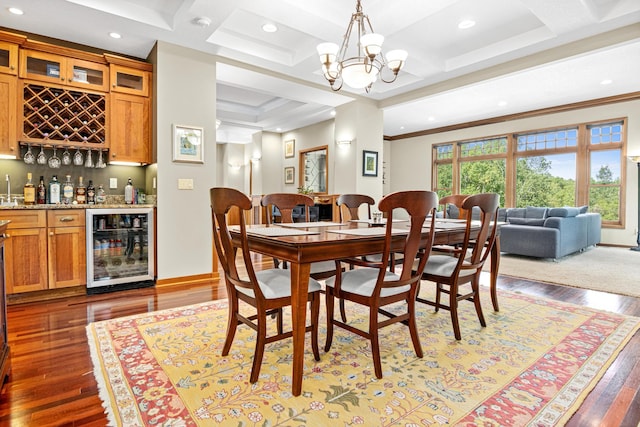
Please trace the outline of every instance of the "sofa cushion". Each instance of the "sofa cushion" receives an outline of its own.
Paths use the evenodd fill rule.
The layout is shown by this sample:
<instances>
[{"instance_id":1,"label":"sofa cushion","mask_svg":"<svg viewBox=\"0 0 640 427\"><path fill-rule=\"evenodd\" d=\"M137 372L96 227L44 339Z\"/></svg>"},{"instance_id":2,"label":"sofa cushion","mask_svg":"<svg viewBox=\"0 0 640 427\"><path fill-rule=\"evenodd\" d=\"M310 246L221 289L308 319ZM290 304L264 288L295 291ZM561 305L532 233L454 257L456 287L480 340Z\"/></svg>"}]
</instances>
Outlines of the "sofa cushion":
<instances>
[{"instance_id":1,"label":"sofa cushion","mask_svg":"<svg viewBox=\"0 0 640 427\"><path fill-rule=\"evenodd\" d=\"M574 217L578 215L579 213L579 209L575 207L564 207L560 208L550 208L548 211L548 216L551 217Z\"/></svg>"},{"instance_id":2,"label":"sofa cushion","mask_svg":"<svg viewBox=\"0 0 640 427\"><path fill-rule=\"evenodd\" d=\"M513 218L525 218L526 213L526 209L524 208L509 208L507 211L507 217L508 219Z\"/></svg>"},{"instance_id":3,"label":"sofa cushion","mask_svg":"<svg viewBox=\"0 0 640 427\"><path fill-rule=\"evenodd\" d=\"M545 218L519 218L515 217L517 218L509 218L509 223L512 224L520 225L539 226L543 226L545 222Z\"/></svg>"},{"instance_id":4,"label":"sofa cushion","mask_svg":"<svg viewBox=\"0 0 640 427\"><path fill-rule=\"evenodd\" d=\"M527 206L526 208L526 212L525 217L528 218L539 218L543 219L546 218L548 209L545 207L539 207Z\"/></svg>"},{"instance_id":5,"label":"sofa cushion","mask_svg":"<svg viewBox=\"0 0 640 427\"><path fill-rule=\"evenodd\" d=\"M450 218L456 219L459 218L459 210L457 206L453 204L448 204L446 210L447 208L447 217Z\"/></svg>"},{"instance_id":6,"label":"sofa cushion","mask_svg":"<svg viewBox=\"0 0 640 427\"><path fill-rule=\"evenodd\" d=\"M497 220L501 222L506 222L507 220L507 209L505 208L499 208L498 214L498 218Z\"/></svg>"}]
</instances>

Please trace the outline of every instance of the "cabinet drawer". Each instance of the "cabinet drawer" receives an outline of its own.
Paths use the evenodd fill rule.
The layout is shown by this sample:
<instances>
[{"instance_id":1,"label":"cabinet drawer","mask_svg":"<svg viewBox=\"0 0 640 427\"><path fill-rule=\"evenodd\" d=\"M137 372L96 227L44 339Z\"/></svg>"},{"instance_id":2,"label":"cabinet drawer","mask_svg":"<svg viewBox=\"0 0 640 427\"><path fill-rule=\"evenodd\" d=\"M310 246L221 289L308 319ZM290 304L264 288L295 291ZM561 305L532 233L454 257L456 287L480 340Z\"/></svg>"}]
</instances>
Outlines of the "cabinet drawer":
<instances>
[{"instance_id":1,"label":"cabinet drawer","mask_svg":"<svg viewBox=\"0 0 640 427\"><path fill-rule=\"evenodd\" d=\"M48 218L48 227L55 227L78 226L85 226L85 209L74 209L72 210L51 210L47 212Z\"/></svg>"},{"instance_id":2,"label":"cabinet drawer","mask_svg":"<svg viewBox=\"0 0 640 427\"><path fill-rule=\"evenodd\" d=\"M0 211L0 219L9 220L11 221L7 228L9 229L40 228L46 227L46 211L42 210L30 210L4 210Z\"/></svg>"}]
</instances>

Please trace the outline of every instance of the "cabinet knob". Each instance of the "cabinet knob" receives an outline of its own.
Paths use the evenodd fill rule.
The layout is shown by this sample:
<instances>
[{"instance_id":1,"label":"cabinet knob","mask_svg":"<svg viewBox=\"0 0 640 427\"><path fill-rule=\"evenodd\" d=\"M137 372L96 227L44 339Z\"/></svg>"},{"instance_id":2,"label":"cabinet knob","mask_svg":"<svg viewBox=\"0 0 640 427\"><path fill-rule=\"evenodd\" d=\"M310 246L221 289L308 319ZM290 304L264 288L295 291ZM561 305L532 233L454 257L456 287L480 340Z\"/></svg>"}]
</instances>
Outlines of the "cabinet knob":
<instances>
[{"instance_id":1,"label":"cabinet knob","mask_svg":"<svg viewBox=\"0 0 640 427\"><path fill-rule=\"evenodd\" d=\"M15 65L14 67L13 65L9 67L11 71L12 70L15 70Z\"/></svg>"},{"instance_id":2,"label":"cabinet knob","mask_svg":"<svg viewBox=\"0 0 640 427\"><path fill-rule=\"evenodd\" d=\"M10 238L11 236L10 234L6 233L2 234L2 237L5 238Z\"/></svg>"},{"instance_id":3,"label":"cabinet knob","mask_svg":"<svg viewBox=\"0 0 640 427\"><path fill-rule=\"evenodd\" d=\"M52 230L49 234L50 236L54 236L54 232Z\"/></svg>"}]
</instances>

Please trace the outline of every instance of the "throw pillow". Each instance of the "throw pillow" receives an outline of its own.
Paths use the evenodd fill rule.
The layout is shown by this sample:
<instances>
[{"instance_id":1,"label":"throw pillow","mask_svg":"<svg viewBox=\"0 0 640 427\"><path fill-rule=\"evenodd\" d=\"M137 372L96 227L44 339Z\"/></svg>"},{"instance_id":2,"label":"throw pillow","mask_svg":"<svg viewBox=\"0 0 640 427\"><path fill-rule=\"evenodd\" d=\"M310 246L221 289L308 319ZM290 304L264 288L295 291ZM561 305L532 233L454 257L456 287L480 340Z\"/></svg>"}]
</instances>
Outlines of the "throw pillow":
<instances>
[{"instance_id":1,"label":"throw pillow","mask_svg":"<svg viewBox=\"0 0 640 427\"><path fill-rule=\"evenodd\" d=\"M547 208L545 207L537 207L527 206L526 209L526 213L525 217L528 218L542 218L542 219L546 218L547 214Z\"/></svg>"},{"instance_id":2,"label":"throw pillow","mask_svg":"<svg viewBox=\"0 0 640 427\"><path fill-rule=\"evenodd\" d=\"M564 207L560 208L550 208L548 214L549 217L574 217L578 215L579 209L574 207Z\"/></svg>"},{"instance_id":3,"label":"throw pillow","mask_svg":"<svg viewBox=\"0 0 640 427\"><path fill-rule=\"evenodd\" d=\"M579 214L582 214L587 213L588 209L588 205L583 205L585 206L582 206L578 208L579 210Z\"/></svg>"}]
</instances>

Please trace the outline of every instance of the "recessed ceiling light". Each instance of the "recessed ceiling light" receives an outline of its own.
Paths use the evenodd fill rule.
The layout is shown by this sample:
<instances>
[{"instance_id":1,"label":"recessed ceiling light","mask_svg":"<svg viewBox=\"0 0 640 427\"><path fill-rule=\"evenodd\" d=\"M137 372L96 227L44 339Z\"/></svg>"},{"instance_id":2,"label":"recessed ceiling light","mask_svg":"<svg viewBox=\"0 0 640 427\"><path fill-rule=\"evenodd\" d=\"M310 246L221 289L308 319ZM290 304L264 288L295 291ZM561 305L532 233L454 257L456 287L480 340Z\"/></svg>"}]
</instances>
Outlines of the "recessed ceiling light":
<instances>
[{"instance_id":1,"label":"recessed ceiling light","mask_svg":"<svg viewBox=\"0 0 640 427\"><path fill-rule=\"evenodd\" d=\"M111 37L115 39L120 39L122 36L118 33L114 32L110 32L109 35Z\"/></svg>"},{"instance_id":2,"label":"recessed ceiling light","mask_svg":"<svg viewBox=\"0 0 640 427\"><path fill-rule=\"evenodd\" d=\"M11 13L15 15L22 15L24 14L23 10L20 9L15 7L9 7L8 10Z\"/></svg>"},{"instance_id":3,"label":"recessed ceiling light","mask_svg":"<svg viewBox=\"0 0 640 427\"><path fill-rule=\"evenodd\" d=\"M600 82L601 85L608 85L612 83L613 81L610 79L605 79Z\"/></svg>"},{"instance_id":4,"label":"recessed ceiling light","mask_svg":"<svg viewBox=\"0 0 640 427\"><path fill-rule=\"evenodd\" d=\"M435 117L431 116L429 116L427 120L430 121L435 121Z\"/></svg>"},{"instance_id":5,"label":"recessed ceiling light","mask_svg":"<svg viewBox=\"0 0 640 427\"><path fill-rule=\"evenodd\" d=\"M509 102L503 100L498 102L498 106L503 107L507 105L508 103Z\"/></svg>"},{"instance_id":6,"label":"recessed ceiling light","mask_svg":"<svg viewBox=\"0 0 640 427\"><path fill-rule=\"evenodd\" d=\"M276 129L277 132L281 132L282 130L283 129L279 127L277 128Z\"/></svg>"},{"instance_id":7,"label":"recessed ceiling light","mask_svg":"<svg viewBox=\"0 0 640 427\"><path fill-rule=\"evenodd\" d=\"M277 26L271 23L267 23L262 26L263 31L269 33L273 33L277 31L278 30Z\"/></svg>"},{"instance_id":8,"label":"recessed ceiling light","mask_svg":"<svg viewBox=\"0 0 640 427\"><path fill-rule=\"evenodd\" d=\"M333 109L330 113L330 114L332 117L336 115L336 111L334 110Z\"/></svg>"},{"instance_id":9,"label":"recessed ceiling light","mask_svg":"<svg viewBox=\"0 0 640 427\"><path fill-rule=\"evenodd\" d=\"M404 130L406 128L404 126L400 126L400 130Z\"/></svg>"},{"instance_id":10,"label":"recessed ceiling light","mask_svg":"<svg viewBox=\"0 0 640 427\"><path fill-rule=\"evenodd\" d=\"M460 29L468 29L474 26L475 26L476 22L474 20L468 19L466 19L459 22L458 27Z\"/></svg>"}]
</instances>

